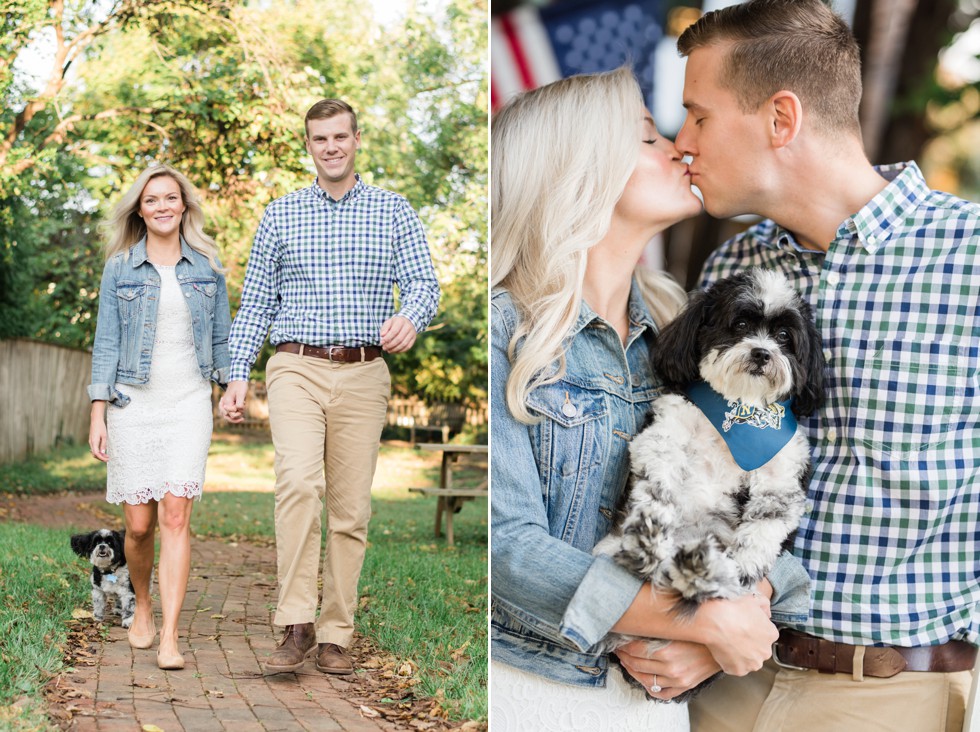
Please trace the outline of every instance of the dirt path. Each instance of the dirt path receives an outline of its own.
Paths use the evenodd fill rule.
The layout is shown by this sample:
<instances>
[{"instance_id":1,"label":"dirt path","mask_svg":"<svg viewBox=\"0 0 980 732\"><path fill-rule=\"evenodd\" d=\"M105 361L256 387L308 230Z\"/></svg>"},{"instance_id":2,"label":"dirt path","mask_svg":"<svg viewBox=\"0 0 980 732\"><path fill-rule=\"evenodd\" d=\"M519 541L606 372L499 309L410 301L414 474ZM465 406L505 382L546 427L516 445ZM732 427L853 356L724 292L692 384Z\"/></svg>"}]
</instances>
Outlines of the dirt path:
<instances>
[{"instance_id":1,"label":"dirt path","mask_svg":"<svg viewBox=\"0 0 980 732\"><path fill-rule=\"evenodd\" d=\"M80 731L133 729L194 732L231 729L235 732L311 730L339 730L359 732L386 730L448 730L456 727L445 720L437 700L414 698L411 676L399 676L400 663L372 646L367 640L356 636L351 651L358 672L348 678L317 673L311 659L299 673L262 677L258 661L274 648L277 638L271 621L275 600L275 553L272 547L194 539L192 546L192 572L180 622L186 669L167 673L156 668L154 650L134 650L129 646L124 629L115 624L106 631L91 620L73 621L65 656L74 670L53 679L48 686L49 715L63 729ZM102 493L20 497L0 496L0 519L57 527L82 526L113 526L118 520L102 511ZM468 722L458 729L485 730L487 726Z\"/></svg>"}]
</instances>

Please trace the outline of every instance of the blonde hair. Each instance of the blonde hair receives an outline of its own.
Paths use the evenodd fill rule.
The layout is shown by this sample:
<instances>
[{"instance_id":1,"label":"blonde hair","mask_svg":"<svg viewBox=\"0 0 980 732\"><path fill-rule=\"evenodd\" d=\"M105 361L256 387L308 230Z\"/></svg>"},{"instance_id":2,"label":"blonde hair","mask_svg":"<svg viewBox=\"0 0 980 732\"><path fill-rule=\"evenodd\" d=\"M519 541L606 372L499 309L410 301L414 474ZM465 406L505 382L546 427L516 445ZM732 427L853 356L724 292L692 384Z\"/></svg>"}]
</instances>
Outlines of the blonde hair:
<instances>
[{"instance_id":1,"label":"blonde hair","mask_svg":"<svg viewBox=\"0 0 980 732\"><path fill-rule=\"evenodd\" d=\"M755 111L777 91L786 90L794 92L812 115L816 127L826 132L844 131L860 137L859 107L862 93L861 67L859 47L846 22L821 0L749 0L742 3L707 13L683 32L678 41L679 54L686 57L696 49L726 42L733 43L723 63L719 80L735 94L741 111L748 113Z\"/></svg>"},{"instance_id":2,"label":"blonde hair","mask_svg":"<svg viewBox=\"0 0 980 732\"><path fill-rule=\"evenodd\" d=\"M113 208L106 226L110 233L105 248L106 259L126 250L145 236L147 232L145 222L139 214L142 194L147 184L156 177L168 176L178 184L185 209L180 226L180 233L189 246L207 258L213 270L224 273L218 261L218 248L214 240L204 232L205 218L198 194L188 178L171 166L164 164L154 164L142 172Z\"/></svg>"},{"instance_id":3,"label":"blonde hair","mask_svg":"<svg viewBox=\"0 0 980 732\"><path fill-rule=\"evenodd\" d=\"M491 285L508 289L520 316L518 327L507 349L513 367L507 386L507 405L517 420L527 423L535 422L524 402L532 389L559 379L565 371L564 340L578 316L589 250L607 234L613 213L638 160L638 121L642 116L642 94L631 71L624 67L608 73L574 76L519 95L495 115L491 126L492 181L491 186ZM636 269L637 281L652 316L659 326L671 318L685 299L683 291L668 275Z\"/></svg>"}]
</instances>

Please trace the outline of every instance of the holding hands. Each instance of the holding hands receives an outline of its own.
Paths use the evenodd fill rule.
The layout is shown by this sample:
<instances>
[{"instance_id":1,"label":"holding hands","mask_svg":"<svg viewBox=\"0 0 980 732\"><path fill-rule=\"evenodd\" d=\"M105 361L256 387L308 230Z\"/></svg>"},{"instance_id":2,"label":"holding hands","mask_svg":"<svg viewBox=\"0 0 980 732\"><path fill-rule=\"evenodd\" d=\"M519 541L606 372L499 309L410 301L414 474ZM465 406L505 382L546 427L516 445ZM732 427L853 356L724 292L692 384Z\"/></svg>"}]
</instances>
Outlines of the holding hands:
<instances>
[{"instance_id":1,"label":"holding hands","mask_svg":"<svg viewBox=\"0 0 980 732\"><path fill-rule=\"evenodd\" d=\"M219 401L219 416L221 416L227 421L233 423L240 423L244 421L244 411L248 385L246 381L230 381L224 394Z\"/></svg>"}]
</instances>

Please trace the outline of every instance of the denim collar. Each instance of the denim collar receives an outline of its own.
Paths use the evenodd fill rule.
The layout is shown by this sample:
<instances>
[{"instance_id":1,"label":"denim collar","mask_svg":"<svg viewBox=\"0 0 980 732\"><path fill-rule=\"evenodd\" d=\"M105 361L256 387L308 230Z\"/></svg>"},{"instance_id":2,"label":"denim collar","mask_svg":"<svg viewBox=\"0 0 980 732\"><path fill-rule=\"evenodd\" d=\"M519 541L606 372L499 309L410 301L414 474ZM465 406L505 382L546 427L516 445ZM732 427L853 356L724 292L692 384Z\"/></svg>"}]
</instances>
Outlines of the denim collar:
<instances>
[{"instance_id":1,"label":"denim collar","mask_svg":"<svg viewBox=\"0 0 980 732\"><path fill-rule=\"evenodd\" d=\"M130 257L132 261L132 267L135 269L148 261L146 248L147 242L145 234L130 250ZM193 251L186 241L183 236L180 237L181 251L181 258L193 263Z\"/></svg>"},{"instance_id":2,"label":"denim collar","mask_svg":"<svg viewBox=\"0 0 980 732\"><path fill-rule=\"evenodd\" d=\"M628 304L628 313L630 324L630 340L632 340L634 328L642 327L656 329L655 323L650 315L635 278L631 282L631 286ZM579 315L569 332L568 339L572 338L589 325L597 321L605 324L604 320L590 307L584 299L580 301Z\"/></svg>"}]
</instances>

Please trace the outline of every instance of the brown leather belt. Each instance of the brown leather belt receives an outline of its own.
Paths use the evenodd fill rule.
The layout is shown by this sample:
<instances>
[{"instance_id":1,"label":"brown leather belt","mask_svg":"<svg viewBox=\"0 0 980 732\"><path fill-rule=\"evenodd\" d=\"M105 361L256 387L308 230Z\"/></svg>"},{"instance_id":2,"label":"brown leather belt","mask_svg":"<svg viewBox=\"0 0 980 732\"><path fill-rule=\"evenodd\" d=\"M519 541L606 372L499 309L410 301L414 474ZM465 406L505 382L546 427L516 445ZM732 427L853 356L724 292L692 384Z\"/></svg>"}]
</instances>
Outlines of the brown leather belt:
<instances>
[{"instance_id":1,"label":"brown leather belt","mask_svg":"<svg viewBox=\"0 0 980 732\"><path fill-rule=\"evenodd\" d=\"M325 359L332 361L348 363L374 360L382 355L382 349L378 346L348 347L336 346L316 347L294 342L279 343L276 347L276 352L285 352Z\"/></svg>"},{"instance_id":2,"label":"brown leather belt","mask_svg":"<svg viewBox=\"0 0 980 732\"><path fill-rule=\"evenodd\" d=\"M854 673L854 656L863 649L863 675L872 677L889 678L903 671L934 672L951 672L973 670L977 656L977 647L963 641L954 640L938 645L907 648L892 646L883 647L855 646L825 640L795 631L782 629L778 640L773 646L773 660L782 667L799 669L815 669L822 673Z\"/></svg>"}]
</instances>

